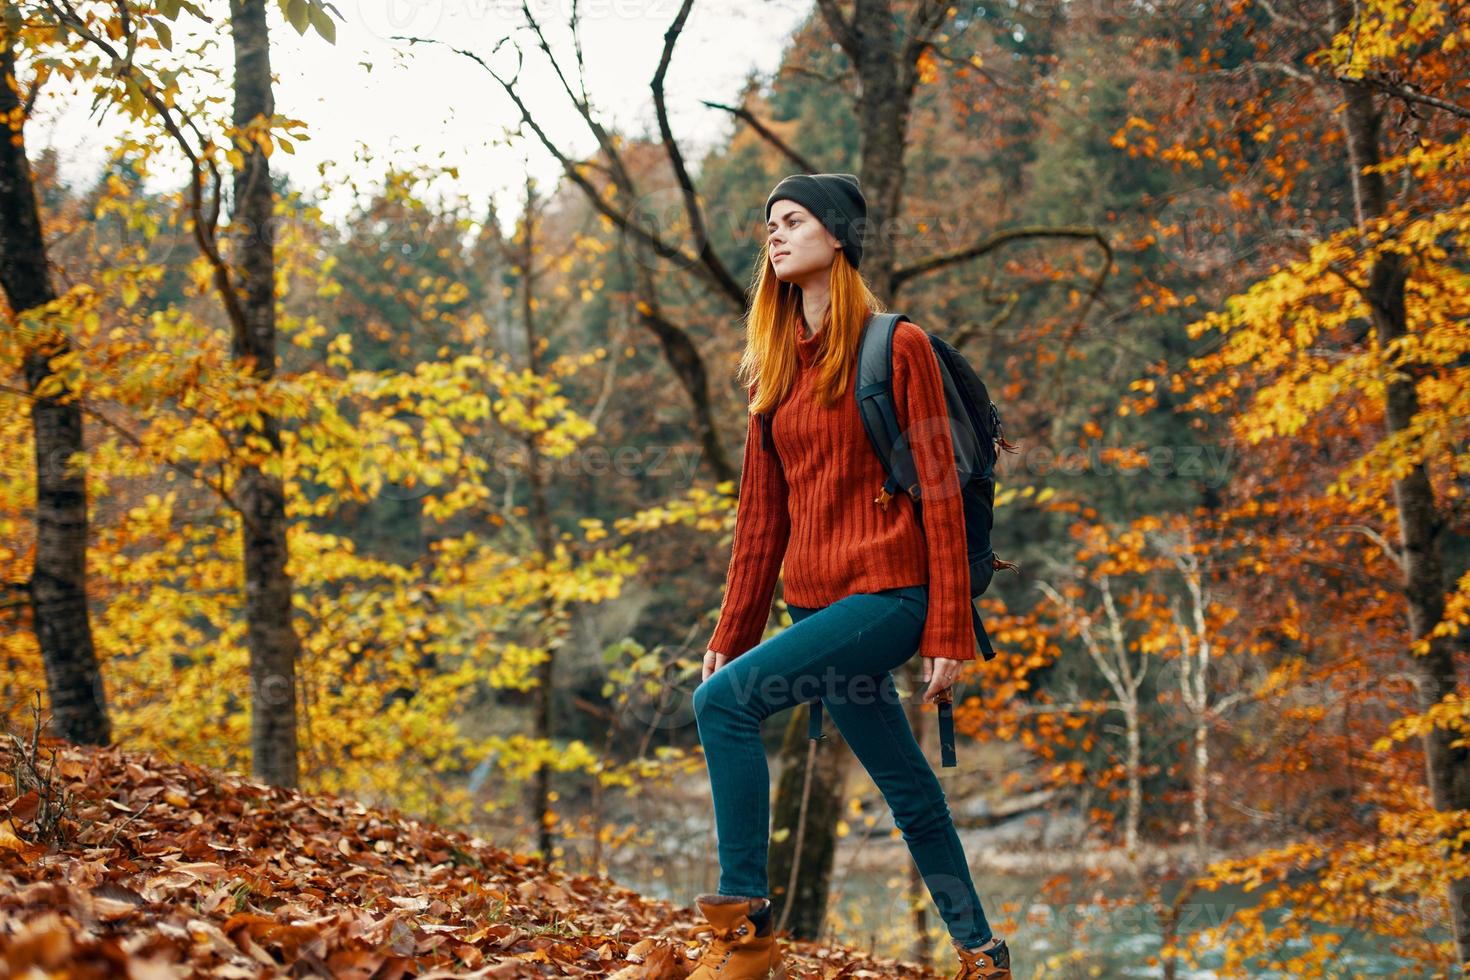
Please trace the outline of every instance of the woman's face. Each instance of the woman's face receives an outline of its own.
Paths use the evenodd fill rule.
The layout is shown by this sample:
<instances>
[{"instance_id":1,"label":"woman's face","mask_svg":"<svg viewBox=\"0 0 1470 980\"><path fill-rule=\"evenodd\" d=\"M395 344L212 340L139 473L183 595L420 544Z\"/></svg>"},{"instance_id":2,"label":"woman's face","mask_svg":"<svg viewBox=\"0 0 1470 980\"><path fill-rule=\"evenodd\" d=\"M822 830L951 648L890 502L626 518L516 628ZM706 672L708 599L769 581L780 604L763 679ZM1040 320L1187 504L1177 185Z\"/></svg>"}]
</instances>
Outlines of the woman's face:
<instances>
[{"instance_id":1,"label":"woman's face","mask_svg":"<svg viewBox=\"0 0 1470 980\"><path fill-rule=\"evenodd\" d=\"M799 283L817 273L826 275L841 244L804 206L787 199L779 199L772 204L767 230L767 249L773 270L781 281Z\"/></svg>"}]
</instances>

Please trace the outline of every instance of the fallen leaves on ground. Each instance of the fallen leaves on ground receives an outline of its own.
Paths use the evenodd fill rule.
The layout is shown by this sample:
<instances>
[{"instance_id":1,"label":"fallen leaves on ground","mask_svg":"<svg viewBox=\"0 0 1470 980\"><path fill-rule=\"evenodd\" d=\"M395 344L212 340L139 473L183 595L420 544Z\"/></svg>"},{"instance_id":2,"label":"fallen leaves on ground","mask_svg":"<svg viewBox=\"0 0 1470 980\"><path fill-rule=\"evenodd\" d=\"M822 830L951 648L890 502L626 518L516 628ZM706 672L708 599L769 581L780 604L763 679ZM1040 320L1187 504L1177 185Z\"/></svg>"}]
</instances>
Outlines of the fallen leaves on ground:
<instances>
[{"instance_id":1,"label":"fallen leaves on ground","mask_svg":"<svg viewBox=\"0 0 1470 980\"><path fill-rule=\"evenodd\" d=\"M43 802L34 787L18 794L14 779L15 745L0 745L0 977L128 977L146 980L205 975L220 977L325 976L355 980L564 977L676 980L686 977L706 940L697 908L648 899L603 877L566 873L474 837L341 798L308 795L112 747L97 749L44 739L38 763L71 798L60 826L61 843L42 844L30 822ZM933 978L934 972L837 947L784 940L793 979Z\"/></svg>"}]
</instances>

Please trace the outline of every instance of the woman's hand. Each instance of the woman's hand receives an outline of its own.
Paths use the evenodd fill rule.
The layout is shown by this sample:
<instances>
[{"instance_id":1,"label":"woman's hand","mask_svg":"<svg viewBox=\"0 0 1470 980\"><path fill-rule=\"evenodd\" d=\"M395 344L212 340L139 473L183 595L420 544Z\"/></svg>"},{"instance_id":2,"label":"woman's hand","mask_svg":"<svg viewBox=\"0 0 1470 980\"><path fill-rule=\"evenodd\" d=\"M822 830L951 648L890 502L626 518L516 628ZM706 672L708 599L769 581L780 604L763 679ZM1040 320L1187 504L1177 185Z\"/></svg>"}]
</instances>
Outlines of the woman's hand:
<instances>
[{"instance_id":1,"label":"woman's hand","mask_svg":"<svg viewBox=\"0 0 1470 980\"><path fill-rule=\"evenodd\" d=\"M937 657L923 657L924 664L923 679L930 684L922 696L922 702L933 702L940 692L952 686L966 660Z\"/></svg>"},{"instance_id":2,"label":"woman's hand","mask_svg":"<svg viewBox=\"0 0 1470 980\"><path fill-rule=\"evenodd\" d=\"M708 679L713 672L723 666L728 662L729 658L726 654L719 653L711 649L707 651L704 658L701 682Z\"/></svg>"}]
</instances>

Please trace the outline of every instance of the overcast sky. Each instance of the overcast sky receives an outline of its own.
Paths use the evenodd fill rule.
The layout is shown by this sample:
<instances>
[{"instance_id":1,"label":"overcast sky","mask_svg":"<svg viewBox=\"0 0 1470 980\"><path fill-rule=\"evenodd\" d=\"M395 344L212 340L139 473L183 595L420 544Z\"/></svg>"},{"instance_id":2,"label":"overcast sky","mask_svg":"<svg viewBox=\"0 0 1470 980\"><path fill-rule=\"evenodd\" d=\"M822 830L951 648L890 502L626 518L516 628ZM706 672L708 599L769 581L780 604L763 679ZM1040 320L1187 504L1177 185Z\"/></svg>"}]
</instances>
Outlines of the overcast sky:
<instances>
[{"instance_id":1,"label":"overcast sky","mask_svg":"<svg viewBox=\"0 0 1470 980\"><path fill-rule=\"evenodd\" d=\"M503 134L519 122L517 109L485 70L443 44L411 45L391 35L430 37L478 53L507 78L515 68L505 49L492 60L494 43L522 24L520 0L334 0L344 19L338 21L335 46L311 31L299 37L271 1L272 62L277 112L306 122L312 140L297 144L296 154L274 153L271 166L289 173L298 188L319 188L318 164L326 160L350 168L361 145L371 150L378 165L353 168L360 184L376 185L384 161L459 166L459 180L450 191L468 196L478 219L492 194L504 223L516 215L527 170L537 177L545 194L561 172L532 136L504 146ZM690 164L731 126L727 114L701 106L700 99L733 102L748 71L773 72L789 36L811 9L810 0L699 0L686 23L664 86L672 127ZM679 9L679 0L579 0L588 93L604 119L631 133L656 131L649 86L661 53L664 33ZM108 142L126 130L115 109L102 118L89 112L91 93L55 80L46 87L26 134L31 154L51 145L59 153L64 180L89 181L106 159ZM562 146L586 155L596 146L526 29L516 34L527 53L522 92L540 125ZM568 72L575 68L567 22L573 0L530 0ZM233 58L227 31L219 30L205 57L221 78L218 95L228 100ZM339 221L351 203L350 194L336 193L322 201L329 220ZM193 45L195 32L182 24L175 29L175 50ZM201 5L225 26L222 0L201 0ZM149 186L178 186L180 171L159 175Z\"/></svg>"}]
</instances>

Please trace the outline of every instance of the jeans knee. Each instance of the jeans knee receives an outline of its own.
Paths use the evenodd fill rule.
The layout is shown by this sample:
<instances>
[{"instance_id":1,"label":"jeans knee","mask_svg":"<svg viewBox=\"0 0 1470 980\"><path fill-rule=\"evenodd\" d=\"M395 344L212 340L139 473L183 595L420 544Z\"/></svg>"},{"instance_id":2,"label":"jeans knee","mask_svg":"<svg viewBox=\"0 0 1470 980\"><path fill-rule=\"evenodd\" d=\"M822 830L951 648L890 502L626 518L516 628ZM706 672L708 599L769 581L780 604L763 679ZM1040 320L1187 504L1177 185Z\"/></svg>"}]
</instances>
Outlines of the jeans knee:
<instances>
[{"instance_id":1,"label":"jeans knee","mask_svg":"<svg viewBox=\"0 0 1470 980\"><path fill-rule=\"evenodd\" d=\"M695 687L692 697L692 706L697 719L705 714L710 696L711 678L707 678Z\"/></svg>"},{"instance_id":2,"label":"jeans knee","mask_svg":"<svg viewBox=\"0 0 1470 980\"><path fill-rule=\"evenodd\" d=\"M895 823L906 840L915 840L922 839L946 829L947 825L953 820L945 798L941 795L935 800L926 801L922 806L911 808L904 808L902 812L895 812L894 817Z\"/></svg>"},{"instance_id":3,"label":"jeans knee","mask_svg":"<svg viewBox=\"0 0 1470 980\"><path fill-rule=\"evenodd\" d=\"M734 703L733 688L728 679L717 672L698 685L692 694L692 706L697 718L707 717L711 711L723 711L729 709Z\"/></svg>"}]
</instances>

